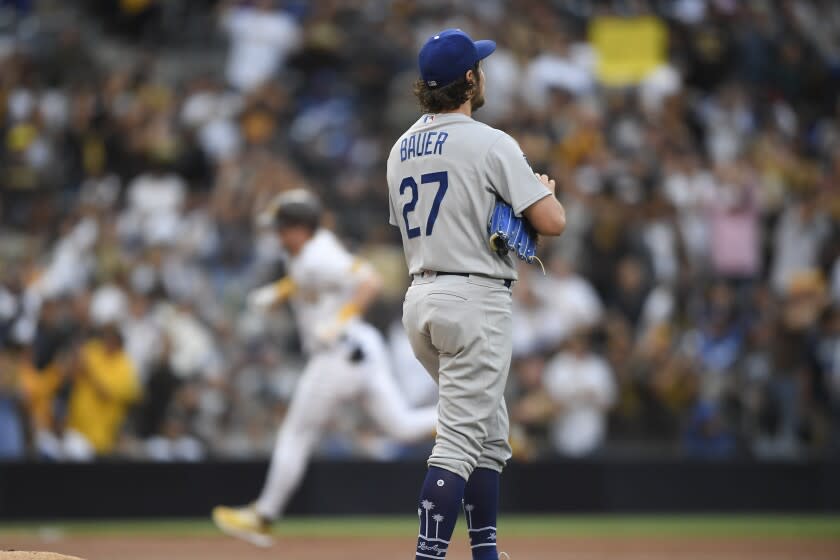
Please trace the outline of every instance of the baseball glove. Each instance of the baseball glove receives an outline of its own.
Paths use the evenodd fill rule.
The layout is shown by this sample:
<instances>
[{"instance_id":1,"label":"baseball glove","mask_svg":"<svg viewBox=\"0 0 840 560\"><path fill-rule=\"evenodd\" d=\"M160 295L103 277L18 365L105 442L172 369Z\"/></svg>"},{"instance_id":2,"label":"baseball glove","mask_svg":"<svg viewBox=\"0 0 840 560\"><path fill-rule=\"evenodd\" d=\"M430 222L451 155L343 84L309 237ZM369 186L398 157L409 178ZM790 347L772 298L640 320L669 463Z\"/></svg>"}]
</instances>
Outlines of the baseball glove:
<instances>
[{"instance_id":1,"label":"baseball glove","mask_svg":"<svg viewBox=\"0 0 840 560\"><path fill-rule=\"evenodd\" d=\"M502 256L506 255L509 251L513 251L520 259L530 264L536 261L542 268L542 263L536 255L536 250L538 242L538 233L524 217L520 218L516 217L511 206L503 201L497 201L489 220L488 225L489 243L491 250Z\"/></svg>"}]
</instances>

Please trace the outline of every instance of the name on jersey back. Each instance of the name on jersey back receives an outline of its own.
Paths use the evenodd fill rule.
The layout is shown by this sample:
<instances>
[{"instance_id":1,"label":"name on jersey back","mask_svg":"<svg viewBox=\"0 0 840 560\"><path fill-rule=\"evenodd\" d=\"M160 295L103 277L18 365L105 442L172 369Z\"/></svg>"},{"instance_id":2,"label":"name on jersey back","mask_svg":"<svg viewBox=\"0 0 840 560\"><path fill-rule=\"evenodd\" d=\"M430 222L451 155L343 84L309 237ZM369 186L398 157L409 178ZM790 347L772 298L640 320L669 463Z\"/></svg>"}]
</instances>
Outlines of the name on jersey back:
<instances>
[{"instance_id":1,"label":"name on jersey back","mask_svg":"<svg viewBox=\"0 0 840 560\"><path fill-rule=\"evenodd\" d=\"M402 162L412 158L430 155L441 155L445 142L448 137L448 133L441 131L429 131L418 133L402 139L400 146L400 157Z\"/></svg>"}]
</instances>

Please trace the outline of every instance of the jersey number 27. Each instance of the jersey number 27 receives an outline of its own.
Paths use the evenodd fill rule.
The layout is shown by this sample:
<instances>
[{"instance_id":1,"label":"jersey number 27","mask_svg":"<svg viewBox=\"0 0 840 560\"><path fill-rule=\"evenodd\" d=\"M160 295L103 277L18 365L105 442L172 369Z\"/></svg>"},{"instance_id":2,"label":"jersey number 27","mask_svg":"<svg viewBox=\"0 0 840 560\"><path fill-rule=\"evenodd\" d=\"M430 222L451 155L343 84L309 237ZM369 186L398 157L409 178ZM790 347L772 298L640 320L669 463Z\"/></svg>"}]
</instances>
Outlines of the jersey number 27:
<instances>
[{"instance_id":1,"label":"jersey number 27","mask_svg":"<svg viewBox=\"0 0 840 560\"><path fill-rule=\"evenodd\" d=\"M427 173L420 176L420 183L423 185L437 183L438 187L426 224L425 235L432 236L434 225L437 219L440 207L448 187L448 175L446 171L439 172ZM412 239L421 236L421 227L411 227L409 220L409 214L415 210L419 197L419 191L418 184L413 177L409 176L402 180L399 191L402 196L407 189L411 189L411 199L404 204L402 211L408 238Z\"/></svg>"}]
</instances>

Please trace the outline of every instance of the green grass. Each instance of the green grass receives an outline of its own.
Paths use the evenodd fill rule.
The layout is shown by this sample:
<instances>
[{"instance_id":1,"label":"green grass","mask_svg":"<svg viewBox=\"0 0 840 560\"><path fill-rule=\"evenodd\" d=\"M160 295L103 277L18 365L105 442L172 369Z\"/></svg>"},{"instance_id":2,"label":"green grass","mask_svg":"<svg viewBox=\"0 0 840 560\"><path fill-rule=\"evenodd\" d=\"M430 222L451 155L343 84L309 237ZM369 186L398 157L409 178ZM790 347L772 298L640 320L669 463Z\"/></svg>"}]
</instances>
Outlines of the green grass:
<instances>
[{"instance_id":1,"label":"green grass","mask_svg":"<svg viewBox=\"0 0 840 560\"><path fill-rule=\"evenodd\" d=\"M524 537L593 537L598 538L621 537L757 537L840 538L840 515L593 515L589 516L507 516L500 521L500 526L506 535ZM110 521L64 522L60 521L0 523L0 535L40 535L49 532L67 535L101 536L116 535L197 537L218 534L209 520ZM285 519L276 525L275 534L288 537L388 537L404 537L413 535L416 530L416 520L410 517L297 517Z\"/></svg>"}]
</instances>

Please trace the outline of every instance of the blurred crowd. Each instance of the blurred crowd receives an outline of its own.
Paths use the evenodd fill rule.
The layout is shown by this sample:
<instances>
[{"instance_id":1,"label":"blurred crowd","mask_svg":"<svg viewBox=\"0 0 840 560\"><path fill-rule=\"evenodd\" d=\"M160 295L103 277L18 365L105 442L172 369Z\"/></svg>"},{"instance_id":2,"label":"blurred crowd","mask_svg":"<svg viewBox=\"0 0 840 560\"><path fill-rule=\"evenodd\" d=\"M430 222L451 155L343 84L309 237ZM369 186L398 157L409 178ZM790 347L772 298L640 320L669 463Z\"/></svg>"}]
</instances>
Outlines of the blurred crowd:
<instances>
[{"instance_id":1,"label":"blurred crowd","mask_svg":"<svg viewBox=\"0 0 840 560\"><path fill-rule=\"evenodd\" d=\"M398 322L407 278L398 232L388 225L384 161L395 138L419 115L411 92L417 48L430 33L459 26L476 38L493 37L500 47L485 63L488 103L475 117L514 135L534 168L557 179L570 226L562 238L541 247L548 274L528 266L515 287L514 360L507 394L516 456L525 461L553 455L802 458L840 453L840 5L828 0L614 0L487 0L214 1L92 0L77 3L2 0L0 12L0 457L81 460L110 456L164 460L267 455L304 359L287 309L267 316L246 308L247 292L283 274L282 251L272 234L257 228L255 216L277 192L303 186L318 192L329 212L325 223L382 272L387 287L368 318L386 332L405 397L418 406L433 399L434 389L412 357ZM389 458L412 452L380 440L362 417L341 413L322 455Z\"/></svg>"}]
</instances>

